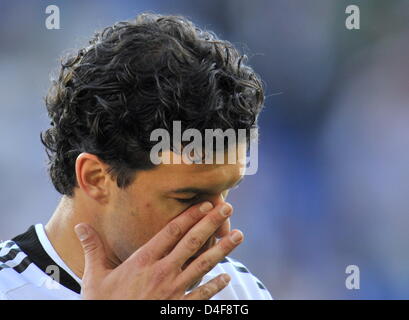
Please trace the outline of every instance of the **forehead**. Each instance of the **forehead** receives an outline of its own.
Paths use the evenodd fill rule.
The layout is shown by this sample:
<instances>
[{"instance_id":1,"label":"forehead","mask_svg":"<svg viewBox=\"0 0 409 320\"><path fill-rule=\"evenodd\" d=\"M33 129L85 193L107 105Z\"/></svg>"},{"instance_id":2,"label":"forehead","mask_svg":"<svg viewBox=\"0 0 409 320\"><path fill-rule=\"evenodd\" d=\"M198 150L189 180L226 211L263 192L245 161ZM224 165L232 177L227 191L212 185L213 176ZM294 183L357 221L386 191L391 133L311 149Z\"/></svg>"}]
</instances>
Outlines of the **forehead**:
<instances>
[{"instance_id":1,"label":"forehead","mask_svg":"<svg viewBox=\"0 0 409 320\"><path fill-rule=\"evenodd\" d=\"M170 164L160 164L156 169L148 171L146 177L155 181L158 187L171 188L179 188L186 185L207 188L218 188L222 189L234 184L242 177L240 168L242 168L240 164Z\"/></svg>"},{"instance_id":2,"label":"forehead","mask_svg":"<svg viewBox=\"0 0 409 320\"><path fill-rule=\"evenodd\" d=\"M182 162L182 163L161 164L150 170L138 172L135 183L149 184L151 188L165 190L181 188L188 186L192 186L199 188L218 190L223 190L229 188L239 181L243 175L243 167L246 165L241 161L236 161L232 164L227 163L227 161L223 164L187 164ZM172 151L172 157L178 157Z\"/></svg>"}]
</instances>

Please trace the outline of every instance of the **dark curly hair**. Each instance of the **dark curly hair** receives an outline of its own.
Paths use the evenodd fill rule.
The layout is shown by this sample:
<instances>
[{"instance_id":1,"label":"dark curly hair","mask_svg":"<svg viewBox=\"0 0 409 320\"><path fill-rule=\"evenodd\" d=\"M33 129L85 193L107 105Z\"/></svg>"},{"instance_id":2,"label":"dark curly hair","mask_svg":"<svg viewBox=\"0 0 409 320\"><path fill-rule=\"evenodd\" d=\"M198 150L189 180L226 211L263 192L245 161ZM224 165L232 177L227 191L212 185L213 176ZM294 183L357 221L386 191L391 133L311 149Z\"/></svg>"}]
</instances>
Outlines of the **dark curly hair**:
<instances>
[{"instance_id":1,"label":"dark curly hair","mask_svg":"<svg viewBox=\"0 0 409 320\"><path fill-rule=\"evenodd\" d=\"M257 117L263 106L264 96L262 82L252 68L245 64L246 56L239 53L230 42L218 39L213 32L200 29L184 17L144 13L129 21L121 21L96 33L87 47L81 49L61 62L61 69L57 80L53 82L45 100L52 127L41 133L41 140L46 148L50 178L57 191L72 198L76 186L75 163L77 156L83 152L93 153L108 165L110 174L117 179L118 187L124 188L132 182L137 170L147 170L154 167L149 158L150 148L156 143L150 141L150 134L156 127L171 130L173 121L181 121L182 129L194 128L203 133L205 129L249 129L257 127Z\"/></svg>"}]
</instances>

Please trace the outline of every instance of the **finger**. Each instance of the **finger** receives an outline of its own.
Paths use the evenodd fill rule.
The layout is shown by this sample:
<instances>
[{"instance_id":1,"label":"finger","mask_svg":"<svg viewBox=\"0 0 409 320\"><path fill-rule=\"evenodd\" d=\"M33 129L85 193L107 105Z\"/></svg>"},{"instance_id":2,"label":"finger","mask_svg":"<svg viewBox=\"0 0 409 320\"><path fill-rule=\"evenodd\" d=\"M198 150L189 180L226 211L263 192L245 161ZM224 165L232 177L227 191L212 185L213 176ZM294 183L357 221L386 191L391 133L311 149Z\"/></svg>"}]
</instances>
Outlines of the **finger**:
<instances>
[{"instance_id":1,"label":"finger","mask_svg":"<svg viewBox=\"0 0 409 320\"><path fill-rule=\"evenodd\" d=\"M85 262L84 272L84 276L87 274L95 274L101 271L107 270L108 262L102 241L96 231L89 225L85 223L81 223L76 225L74 229L77 236L81 243L83 249Z\"/></svg>"},{"instance_id":2,"label":"finger","mask_svg":"<svg viewBox=\"0 0 409 320\"><path fill-rule=\"evenodd\" d=\"M193 283L200 279L211 270L222 260L229 254L239 245L243 242L243 235L241 231L237 230L233 230L229 235L223 238L214 246L203 253L189 264L185 270L178 276L177 281L182 287L189 287Z\"/></svg>"},{"instance_id":3,"label":"finger","mask_svg":"<svg viewBox=\"0 0 409 320\"><path fill-rule=\"evenodd\" d=\"M205 284L200 286L184 296L184 299L189 300L209 300L215 295L222 290L227 286L231 279L228 274L222 274L211 280Z\"/></svg>"},{"instance_id":4,"label":"finger","mask_svg":"<svg viewBox=\"0 0 409 320\"><path fill-rule=\"evenodd\" d=\"M179 267L182 267L187 260L191 257L203 246L210 236L214 234L215 232L232 213L232 206L226 202L217 206L212 210L199 222L189 230L165 259L169 261L169 263L174 264Z\"/></svg>"},{"instance_id":5,"label":"finger","mask_svg":"<svg viewBox=\"0 0 409 320\"><path fill-rule=\"evenodd\" d=\"M190 208L172 220L160 231L151 239L134 253L129 259L134 261L134 263L142 265L161 259L172 250L189 229L206 215L213 207L212 203L207 201Z\"/></svg>"},{"instance_id":6,"label":"finger","mask_svg":"<svg viewBox=\"0 0 409 320\"><path fill-rule=\"evenodd\" d=\"M227 219L217 230L215 234L218 239L222 238L230 233L230 219Z\"/></svg>"}]
</instances>

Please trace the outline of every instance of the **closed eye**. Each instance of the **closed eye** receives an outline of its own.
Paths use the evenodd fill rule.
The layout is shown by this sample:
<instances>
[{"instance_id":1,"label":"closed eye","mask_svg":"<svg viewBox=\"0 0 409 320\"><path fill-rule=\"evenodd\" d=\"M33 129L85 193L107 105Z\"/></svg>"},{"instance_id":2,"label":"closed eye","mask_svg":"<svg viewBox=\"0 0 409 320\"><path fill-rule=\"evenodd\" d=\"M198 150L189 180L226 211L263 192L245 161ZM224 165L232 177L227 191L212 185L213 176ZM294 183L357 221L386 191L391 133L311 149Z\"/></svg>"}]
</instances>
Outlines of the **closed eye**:
<instances>
[{"instance_id":1,"label":"closed eye","mask_svg":"<svg viewBox=\"0 0 409 320\"><path fill-rule=\"evenodd\" d=\"M201 199L203 197L208 195L212 195L209 193L197 193L196 195L190 198L173 198L177 201L184 204L191 204L198 203ZM234 190L238 188L240 183L243 179L242 177L236 185L229 189L224 191L223 194L224 192L223 198L225 199L227 196L228 192ZM184 189L180 190L178 191L182 193L182 191L183 190L183 192L199 192L196 190L194 191L190 189L188 190Z\"/></svg>"},{"instance_id":2,"label":"closed eye","mask_svg":"<svg viewBox=\"0 0 409 320\"><path fill-rule=\"evenodd\" d=\"M188 198L175 198L175 200L177 200L179 202L186 204L186 203L190 203L198 201L200 197L199 195L195 195L194 197Z\"/></svg>"}]
</instances>

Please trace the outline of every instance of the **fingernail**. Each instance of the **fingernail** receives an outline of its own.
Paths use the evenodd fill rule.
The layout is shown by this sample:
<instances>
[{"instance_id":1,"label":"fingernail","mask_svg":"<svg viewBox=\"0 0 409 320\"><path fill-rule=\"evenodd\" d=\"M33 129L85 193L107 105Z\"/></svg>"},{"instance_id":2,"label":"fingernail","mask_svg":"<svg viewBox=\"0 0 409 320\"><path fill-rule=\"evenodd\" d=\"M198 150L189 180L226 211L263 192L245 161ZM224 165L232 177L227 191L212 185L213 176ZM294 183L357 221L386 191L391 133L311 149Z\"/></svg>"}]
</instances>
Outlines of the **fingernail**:
<instances>
[{"instance_id":1,"label":"fingernail","mask_svg":"<svg viewBox=\"0 0 409 320\"><path fill-rule=\"evenodd\" d=\"M201 205L199 208L199 209L202 213L210 211L213 207L213 206L210 202L206 202L202 204Z\"/></svg>"},{"instance_id":2,"label":"fingernail","mask_svg":"<svg viewBox=\"0 0 409 320\"><path fill-rule=\"evenodd\" d=\"M227 205L223 205L220 209L220 211L219 211L222 216L224 217L228 217L231 211L231 208Z\"/></svg>"},{"instance_id":3,"label":"fingernail","mask_svg":"<svg viewBox=\"0 0 409 320\"><path fill-rule=\"evenodd\" d=\"M226 284L228 284L231 279L231 277L227 274L223 274L221 277L223 282Z\"/></svg>"},{"instance_id":4,"label":"fingernail","mask_svg":"<svg viewBox=\"0 0 409 320\"><path fill-rule=\"evenodd\" d=\"M88 237L88 233L87 229L83 226L79 225L76 225L74 229L78 237L81 241L86 240Z\"/></svg>"},{"instance_id":5,"label":"fingernail","mask_svg":"<svg viewBox=\"0 0 409 320\"><path fill-rule=\"evenodd\" d=\"M231 240L235 243L239 243L243 238L243 234L239 231L235 231L231 236Z\"/></svg>"}]
</instances>

